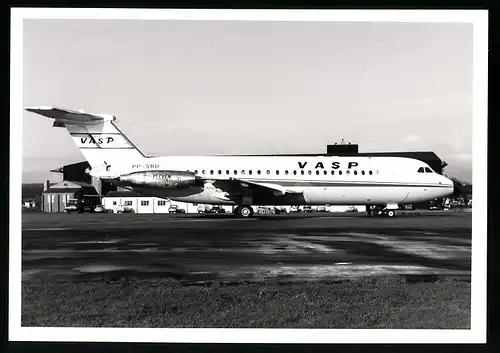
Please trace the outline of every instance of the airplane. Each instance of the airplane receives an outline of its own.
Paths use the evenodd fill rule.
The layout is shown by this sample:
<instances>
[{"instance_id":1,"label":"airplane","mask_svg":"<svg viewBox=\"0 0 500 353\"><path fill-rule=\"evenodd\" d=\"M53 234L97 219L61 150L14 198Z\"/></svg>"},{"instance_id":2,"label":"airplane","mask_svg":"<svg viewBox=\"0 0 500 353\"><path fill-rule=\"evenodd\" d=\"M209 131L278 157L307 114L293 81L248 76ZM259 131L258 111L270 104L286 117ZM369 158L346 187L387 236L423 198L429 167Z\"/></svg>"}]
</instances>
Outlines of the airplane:
<instances>
[{"instance_id":1,"label":"airplane","mask_svg":"<svg viewBox=\"0 0 500 353\"><path fill-rule=\"evenodd\" d=\"M53 119L53 127L65 127L90 165L90 169L86 171L90 175L113 184L145 195L191 203L236 206L234 212L236 216L246 218L255 215L252 206L265 205L366 205L367 211L374 209L376 215L393 217L400 205L432 200L453 194L455 186L453 181L432 170L429 165L419 160L405 157L367 156L340 156L234 155L149 157L144 155L115 124L117 118L113 115L70 110L49 106L25 107L27 111Z\"/></svg>"}]
</instances>

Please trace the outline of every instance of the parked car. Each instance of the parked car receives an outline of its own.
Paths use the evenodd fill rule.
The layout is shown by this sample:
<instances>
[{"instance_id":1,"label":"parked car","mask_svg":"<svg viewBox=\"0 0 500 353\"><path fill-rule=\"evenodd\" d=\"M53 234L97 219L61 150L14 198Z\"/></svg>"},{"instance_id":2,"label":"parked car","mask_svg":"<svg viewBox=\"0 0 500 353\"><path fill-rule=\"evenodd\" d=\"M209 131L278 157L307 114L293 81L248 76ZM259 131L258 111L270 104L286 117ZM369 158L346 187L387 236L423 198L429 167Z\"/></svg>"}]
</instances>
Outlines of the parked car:
<instances>
[{"instance_id":1,"label":"parked car","mask_svg":"<svg viewBox=\"0 0 500 353\"><path fill-rule=\"evenodd\" d=\"M169 208L169 213L184 213L187 212L183 209L178 207L180 206L177 205L171 205Z\"/></svg>"},{"instance_id":2,"label":"parked car","mask_svg":"<svg viewBox=\"0 0 500 353\"><path fill-rule=\"evenodd\" d=\"M317 212L327 212L327 207L324 205L319 205L317 208Z\"/></svg>"},{"instance_id":3,"label":"parked car","mask_svg":"<svg viewBox=\"0 0 500 353\"><path fill-rule=\"evenodd\" d=\"M80 203L78 199L69 199L67 202L65 207L64 208L65 212L67 213L78 212L80 208Z\"/></svg>"},{"instance_id":4,"label":"parked car","mask_svg":"<svg viewBox=\"0 0 500 353\"><path fill-rule=\"evenodd\" d=\"M287 213L287 211L285 207L274 207L273 210L274 214Z\"/></svg>"},{"instance_id":5,"label":"parked car","mask_svg":"<svg viewBox=\"0 0 500 353\"><path fill-rule=\"evenodd\" d=\"M209 205L200 205L202 204L198 205L197 210L198 213L204 213L208 212L210 208L209 209Z\"/></svg>"},{"instance_id":6,"label":"parked car","mask_svg":"<svg viewBox=\"0 0 500 353\"><path fill-rule=\"evenodd\" d=\"M257 214L272 214L274 213L272 209L268 207L260 206L262 207L258 207L256 211Z\"/></svg>"},{"instance_id":7,"label":"parked car","mask_svg":"<svg viewBox=\"0 0 500 353\"><path fill-rule=\"evenodd\" d=\"M131 207L123 206L119 205L115 210L116 213L134 213L134 209Z\"/></svg>"},{"instance_id":8,"label":"parked car","mask_svg":"<svg viewBox=\"0 0 500 353\"><path fill-rule=\"evenodd\" d=\"M303 212L307 212L306 213L310 212L314 212L313 208L309 205L305 205L303 208Z\"/></svg>"},{"instance_id":9,"label":"parked car","mask_svg":"<svg viewBox=\"0 0 500 353\"><path fill-rule=\"evenodd\" d=\"M347 208L346 212L358 212L358 210L355 206L351 206Z\"/></svg>"},{"instance_id":10,"label":"parked car","mask_svg":"<svg viewBox=\"0 0 500 353\"><path fill-rule=\"evenodd\" d=\"M429 202L429 210L440 210L442 209L441 205L438 201L434 200Z\"/></svg>"},{"instance_id":11,"label":"parked car","mask_svg":"<svg viewBox=\"0 0 500 353\"><path fill-rule=\"evenodd\" d=\"M223 208L219 206L214 206L206 212L211 213L226 213L226 210Z\"/></svg>"},{"instance_id":12,"label":"parked car","mask_svg":"<svg viewBox=\"0 0 500 353\"><path fill-rule=\"evenodd\" d=\"M303 211L298 207L300 206L291 206L290 211L291 212L299 212Z\"/></svg>"},{"instance_id":13,"label":"parked car","mask_svg":"<svg viewBox=\"0 0 500 353\"><path fill-rule=\"evenodd\" d=\"M94 212L99 213L104 213L108 211L104 208L104 206L103 205L96 205L94 209Z\"/></svg>"}]
</instances>

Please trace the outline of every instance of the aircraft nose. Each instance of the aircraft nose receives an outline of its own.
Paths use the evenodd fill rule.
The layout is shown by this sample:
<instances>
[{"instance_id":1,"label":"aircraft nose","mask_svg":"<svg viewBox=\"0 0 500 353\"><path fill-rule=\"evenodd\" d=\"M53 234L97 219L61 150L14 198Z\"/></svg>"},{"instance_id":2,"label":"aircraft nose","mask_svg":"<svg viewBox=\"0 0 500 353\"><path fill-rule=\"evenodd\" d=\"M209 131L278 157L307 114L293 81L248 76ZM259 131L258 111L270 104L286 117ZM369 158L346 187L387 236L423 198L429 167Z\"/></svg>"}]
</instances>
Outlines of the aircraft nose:
<instances>
[{"instance_id":1,"label":"aircraft nose","mask_svg":"<svg viewBox=\"0 0 500 353\"><path fill-rule=\"evenodd\" d=\"M452 180L444 176L440 176L439 184L440 184L446 187L447 191L445 196L448 195L452 195L456 192L457 188L457 187L456 183Z\"/></svg>"}]
</instances>

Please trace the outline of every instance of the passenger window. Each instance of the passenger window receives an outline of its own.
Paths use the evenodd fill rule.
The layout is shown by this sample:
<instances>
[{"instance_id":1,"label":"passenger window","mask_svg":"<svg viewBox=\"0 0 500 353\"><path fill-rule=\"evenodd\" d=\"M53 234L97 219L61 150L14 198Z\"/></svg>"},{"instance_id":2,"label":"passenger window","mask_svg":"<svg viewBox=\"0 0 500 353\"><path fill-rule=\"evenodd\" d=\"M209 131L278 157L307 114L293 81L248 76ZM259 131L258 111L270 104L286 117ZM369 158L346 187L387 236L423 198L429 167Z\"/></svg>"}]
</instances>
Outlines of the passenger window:
<instances>
[{"instance_id":1,"label":"passenger window","mask_svg":"<svg viewBox=\"0 0 500 353\"><path fill-rule=\"evenodd\" d=\"M324 174L325 175L327 175L327 171L325 169Z\"/></svg>"},{"instance_id":2,"label":"passenger window","mask_svg":"<svg viewBox=\"0 0 500 353\"><path fill-rule=\"evenodd\" d=\"M311 169L310 171L309 169L308 174L311 175L312 173Z\"/></svg>"},{"instance_id":3,"label":"passenger window","mask_svg":"<svg viewBox=\"0 0 500 353\"><path fill-rule=\"evenodd\" d=\"M333 171L332 169L331 174L334 175L335 173L334 169Z\"/></svg>"},{"instance_id":4,"label":"passenger window","mask_svg":"<svg viewBox=\"0 0 500 353\"><path fill-rule=\"evenodd\" d=\"M226 170L226 174L229 175L230 173L230 171L228 170Z\"/></svg>"},{"instance_id":5,"label":"passenger window","mask_svg":"<svg viewBox=\"0 0 500 353\"><path fill-rule=\"evenodd\" d=\"M267 174L269 175L270 174L270 170L267 170Z\"/></svg>"},{"instance_id":6,"label":"passenger window","mask_svg":"<svg viewBox=\"0 0 500 353\"><path fill-rule=\"evenodd\" d=\"M234 175L238 174L237 173L237 170L234 170Z\"/></svg>"},{"instance_id":7,"label":"passenger window","mask_svg":"<svg viewBox=\"0 0 500 353\"><path fill-rule=\"evenodd\" d=\"M424 173L424 167L420 167L418 170L418 173Z\"/></svg>"},{"instance_id":8,"label":"passenger window","mask_svg":"<svg viewBox=\"0 0 500 353\"><path fill-rule=\"evenodd\" d=\"M347 169L346 174L350 174L350 171L348 170Z\"/></svg>"},{"instance_id":9,"label":"passenger window","mask_svg":"<svg viewBox=\"0 0 500 353\"><path fill-rule=\"evenodd\" d=\"M301 170L301 175L304 175L304 170Z\"/></svg>"},{"instance_id":10,"label":"passenger window","mask_svg":"<svg viewBox=\"0 0 500 353\"><path fill-rule=\"evenodd\" d=\"M319 170L318 171L317 169L316 174L319 175Z\"/></svg>"},{"instance_id":11,"label":"passenger window","mask_svg":"<svg viewBox=\"0 0 500 353\"><path fill-rule=\"evenodd\" d=\"M288 170L285 170L285 175L288 175Z\"/></svg>"},{"instance_id":12,"label":"passenger window","mask_svg":"<svg viewBox=\"0 0 500 353\"><path fill-rule=\"evenodd\" d=\"M260 169L259 171L258 169L257 174L260 175L261 173Z\"/></svg>"},{"instance_id":13,"label":"passenger window","mask_svg":"<svg viewBox=\"0 0 500 353\"><path fill-rule=\"evenodd\" d=\"M369 174L370 175L374 174L373 173L370 169Z\"/></svg>"},{"instance_id":14,"label":"passenger window","mask_svg":"<svg viewBox=\"0 0 500 353\"><path fill-rule=\"evenodd\" d=\"M242 175L245 175L245 171L243 169L241 172Z\"/></svg>"},{"instance_id":15,"label":"passenger window","mask_svg":"<svg viewBox=\"0 0 500 353\"><path fill-rule=\"evenodd\" d=\"M222 172L221 170L218 170L218 173L219 175L223 173Z\"/></svg>"},{"instance_id":16,"label":"passenger window","mask_svg":"<svg viewBox=\"0 0 500 353\"><path fill-rule=\"evenodd\" d=\"M357 175L357 171L354 171L354 175Z\"/></svg>"},{"instance_id":17,"label":"passenger window","mask_svg":"<svg viewBox=\"0 0 500 353\"><path fill-rule=\"evenodd\" d=\"M252 170L249 170L249 175L252 175Z\"/></svg>"},{"instance_id":18,"label":"passenger window","mask_svg":"<svg viewBox=\"0 0 500 353\"><path fill-rule=\"evenodd\" d=\"M210 170L210 174L213 175L214 173L214 171L212 170Z\"/></svg>"},{"instance_id":19,"label":"passenger window","mask_svg":"<svg viewBox=\"0 0 500 353\"><path fill-rule=\"evenodd\" d=\"M425 168L425 172L428 173L432 173L432 170L430 168L426 167Z\"/></svg>"},{"instance_id":20,"label":"passenger window","mask_svg":"<svg viewBox=\"0 0 500 353\"><path fill-rule=\"evenodd\" d=\"M204 171L203 169L202 174L205 174L205 170Z\"/></svg>"},{"instance_id":21,"label":"passenger window","mask_svg":"<svg viewBox=\"0 0 500 353\"><path fill-rule=\"evenodd\" d=\"M295 171L294 169L293 174L296 175L297 173L296 169Z\"/></svg>"},{"instance_id":22,"label":"passenger window","mask_svg":"<svg viewBox=\"0 0 500 353\"><path fill-rule=\"evenodd\" d=\"M276 171L276 175L279 175L279 171L277 169Z\"/></svg>"},{"instance_id":23,"label":"passenger window","mask_svg":"<svg viewBox=\"0 0 500 353\"><path fill-rule=\"evenodd\" d=\"M365 171L364 170L361 172L363 176L364 174L365 176Z\"/></svg>"},{"instance_id":24,"label":"passenger window","mask_svg":"<svg viewBox=\"0 0 500 353\"><path fill-rule=\"evenodd\" d=\"M198 170L195 170L194 173L197 174L198 174Z\"/></svg>"},{"instance_id":25,"label":"passenger window","mask_svg":"<svg viewBox=\"0 0 500 353\"><path fill-rule=\"evenodd\" d=\"M342 175L342 171L337 172L340 174L338 175Z\"/></svg>"}]
</instances>

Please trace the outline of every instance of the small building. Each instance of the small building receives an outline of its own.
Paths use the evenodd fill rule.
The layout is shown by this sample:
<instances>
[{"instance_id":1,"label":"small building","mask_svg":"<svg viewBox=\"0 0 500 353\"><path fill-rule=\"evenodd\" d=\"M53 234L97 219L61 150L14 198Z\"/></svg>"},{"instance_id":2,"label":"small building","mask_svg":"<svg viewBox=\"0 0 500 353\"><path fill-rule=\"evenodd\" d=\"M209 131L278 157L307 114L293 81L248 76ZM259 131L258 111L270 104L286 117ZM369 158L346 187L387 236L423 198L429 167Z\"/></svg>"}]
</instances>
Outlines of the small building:
<instances>
[{"instance_id":1,"label":"small building","mask_svg":"<svg viewBox=\"0 0 500 353\"><path fill-rule=\"evenodd\" d=\"M47 181L47 186L42 195L41 211L46 212L65 212L65 207L70 199L76 199L81 200L85 204L92 204L94 205L100 203L99 196L93 186L85 183L72 182L68 181L62 181L62 182L50 185Z\"/></svg>"},{"instance_id":2,"label":"small building","mask_svg":"<svg viewBox=\"0 0 500 353\"><path fill-rule=\"evenodd\" d=\"M133 191L111 191L102 198L102 204L106 210L110 210L115 213L122 211L137 213L167 213L171 202L164 199L153 197L143 195Z\"/></svg>"},{"instance_id":3,"label":"small building","mask_svg":"<svg viewBox=\"0 0 500 353\"><path fill-rule=\"evenodd\" d=\"M198 204L182 202L156 197L146 196L136 192L119 190L120 191L111 191L102 198L102 204L106 210L110 210L114 213L121 212L129 212L146 214L169 213L170 206L177 206L178 211L182 210L185 213L198 213ZM227 211L225 212L232 212L232 206L219 206ZM212 206L207 207L211 208Z\"/></svg>"}]
</instances>

